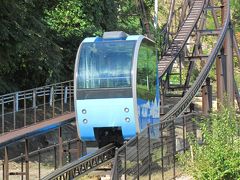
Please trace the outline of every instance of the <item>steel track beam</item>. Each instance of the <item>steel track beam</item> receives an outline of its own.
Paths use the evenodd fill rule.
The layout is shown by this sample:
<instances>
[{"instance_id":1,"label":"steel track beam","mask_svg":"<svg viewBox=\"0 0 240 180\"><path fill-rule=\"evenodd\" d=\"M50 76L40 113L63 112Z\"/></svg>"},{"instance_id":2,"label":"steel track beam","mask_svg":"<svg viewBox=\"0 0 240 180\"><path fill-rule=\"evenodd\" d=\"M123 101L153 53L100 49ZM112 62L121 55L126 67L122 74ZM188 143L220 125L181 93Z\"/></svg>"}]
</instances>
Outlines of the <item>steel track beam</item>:
<instances>
[{"instance_id":1,"label":"steel track beam","mask_svg":"<svg viewBox=\"0 0 240 180\"><path fill-rule=\"evenodd\" d=\"M98 150L94 153L89 155L87 155L77 160L58 169L52 173L43 178L42 180L58 180L62 179L66 180L70 180L77 177L81 176L95 169L101 165L109 161L114 158L115 152L115 146L112 144L110 144Z\"/></svg>"}]
</instances>

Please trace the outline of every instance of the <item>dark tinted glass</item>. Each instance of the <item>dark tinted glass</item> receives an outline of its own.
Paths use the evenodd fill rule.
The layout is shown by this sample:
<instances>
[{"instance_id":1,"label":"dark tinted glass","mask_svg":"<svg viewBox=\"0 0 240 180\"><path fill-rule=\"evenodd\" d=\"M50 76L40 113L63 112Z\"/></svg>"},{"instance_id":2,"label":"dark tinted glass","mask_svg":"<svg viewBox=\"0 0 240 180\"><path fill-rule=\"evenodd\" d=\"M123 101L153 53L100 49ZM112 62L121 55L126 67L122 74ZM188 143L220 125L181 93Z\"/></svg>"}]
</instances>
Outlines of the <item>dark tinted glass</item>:
<instances>
[{"instance_id":1,"label":"dark tinted glass","mask_svg":"<svg viewBox=\"0 0 240 180\"><path fill-rule=\"evenodd\" d=\"M77 98L78 100L91 99L99 99L116 98L131 98L132 96L132 88L123 88L119 89L115 88L109 88L105 89L101 88L103 89L78 89L77 92Z\"/></svg>"}]
</instances>

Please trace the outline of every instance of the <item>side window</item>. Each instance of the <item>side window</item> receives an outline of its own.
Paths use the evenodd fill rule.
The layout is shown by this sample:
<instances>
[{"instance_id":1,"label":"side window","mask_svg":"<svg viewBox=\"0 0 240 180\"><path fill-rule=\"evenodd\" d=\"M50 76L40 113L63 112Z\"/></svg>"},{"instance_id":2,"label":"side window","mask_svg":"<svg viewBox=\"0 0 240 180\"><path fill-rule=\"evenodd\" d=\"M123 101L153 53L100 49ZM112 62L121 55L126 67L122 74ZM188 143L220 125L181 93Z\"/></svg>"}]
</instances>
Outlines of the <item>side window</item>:
<instances>
[{"instance_id":1,"label":"side window","mask_svg":"<svg viewBox=\"0 0 240 180\"><path fill-rule=\"evenodd\" d=\"M143 42L140 47L138 56L137 71L137 97L144 100L154 100L155 96L156 86L156 57L154 47L147 43Z\"/></svg>"},{"instance_id":2,"label":"side window","mask_svg":"<svg viewBox=\"0 0 240 180\"><path fill-rule=\"evenodd\" d=\"M156 56L156 52L154 48L155 47L149 46L148 49L149 58L148 65L148 69L149 85L149 91L151 99L152 100L154 100L156 92L156 87L157 71L157 67Z\"/></svg>"}]
</instances>

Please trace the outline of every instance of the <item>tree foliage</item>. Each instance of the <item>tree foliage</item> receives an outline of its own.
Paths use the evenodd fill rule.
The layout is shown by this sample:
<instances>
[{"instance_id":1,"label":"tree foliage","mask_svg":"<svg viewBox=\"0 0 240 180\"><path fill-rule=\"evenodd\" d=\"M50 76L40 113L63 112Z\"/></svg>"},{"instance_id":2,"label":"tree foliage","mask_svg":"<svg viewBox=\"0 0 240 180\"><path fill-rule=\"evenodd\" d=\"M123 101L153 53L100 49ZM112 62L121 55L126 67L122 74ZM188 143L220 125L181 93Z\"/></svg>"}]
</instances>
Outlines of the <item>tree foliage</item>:
<instances>
[{"instance_id":1,"label":"tree foliage","mask_svg":"<svg viewBox=\"0 0 240 180\"><path fill-rule=\"evenodd\" d=\"M0 53L0 90L2 93L18 89L23 89L38 86L47 82L58 81L61 67L61 62L62 56L60 47L53 40L53 32L49 30L41 19L43 3L39 9L40 4L37 3L37 0L28 1L18 0L20 1L12 0L4 0L0 2Z\"/></svg>"},{"instance_id":2,"label":"tree foliage","mask_svg":"<svg viewBox=\"0 0 240 180\"><path fill-rule=\"evenodd\" d=\"M45 11L47 15L45 19L50 28L55 30L62 35L66 37L72 36L85 37L88 35L94 36L97 35L101 35L104 31L121 30L125 31L128 33L139 33L141 30L138 11L136 2L134 1L100 0L91 0L87 1L81 0L70 0L66 1L60 1L58 5L53 9ZM150 6L145 6L150 9Z\"/></svg>"},{"instance_id":3,"label":"tree foliage","mask_svg":"<svg viewBox=\"0 0 240 180\"><path fill-rule=\"evenodd\" d=\"M240 32L240 21L239 23L240 15L240 5L239 0L231 0L231 6L232 16L232 20L237 32Z\"/></svg>"},{"instance_id":4,"label":"tree foliage","mask_svg":"<svg viewBox=\"0 0 240 180\"><path fill-rule=\"evenodd\" d=\"M1 0L0 3L0 88L0 94L23 89L32 88L49 83L58 82L63 80L72 79L76 52L81 41L86 37L100 35L105 31L118 30L122 30L131 34L142 33L139 19L139 15L137 10L135 1L97 0L91 0L87 1L79 0L53 0L49 1L27 0ZM152 3L148 0L146 4L149 10Z\"/></svg>"},{"instance_id":5,"label":"tree foliage","mask_svg":"<svg viewBox=\"0 0 240 180\"><path fill-rule=\"evenodd\" d=\"M89 35L98 34L100 22L95 19L97 18L93 17L97 15L97 11L95 15L93 16L88 14L92 14L91 10L87 11L85 11L84 6L89 7L87 6L92 6L92 3L88 1L82 2L78 0L71 0L67 1L63 1L58 4L53 10L47 11L46 10L47 17L45 18L47 23L51 29L55 30L61 35L65 37L76 36L81 37L86 34L89 33ZM97 24L94 23L94 21L97 22Z\"/></svg>"}]
</instances>

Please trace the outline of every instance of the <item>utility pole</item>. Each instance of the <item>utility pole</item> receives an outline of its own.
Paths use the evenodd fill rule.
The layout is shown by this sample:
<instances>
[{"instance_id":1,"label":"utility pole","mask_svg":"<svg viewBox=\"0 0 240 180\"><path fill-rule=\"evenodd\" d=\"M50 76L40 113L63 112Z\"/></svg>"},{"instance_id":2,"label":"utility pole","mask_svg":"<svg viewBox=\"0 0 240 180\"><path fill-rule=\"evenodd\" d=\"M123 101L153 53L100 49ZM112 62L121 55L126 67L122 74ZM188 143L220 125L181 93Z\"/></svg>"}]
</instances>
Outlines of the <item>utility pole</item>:
<instances>
[{"instance_id":1,"label":"utility pole","mask_svg":"<svg viewBox=\"0 0 240 180\"><path fill-rule=\"evenodd\" d=\"M157 32L158 22L158 0L155 0L154 5L154 27Z\"/></svg>"}]
</instances>

